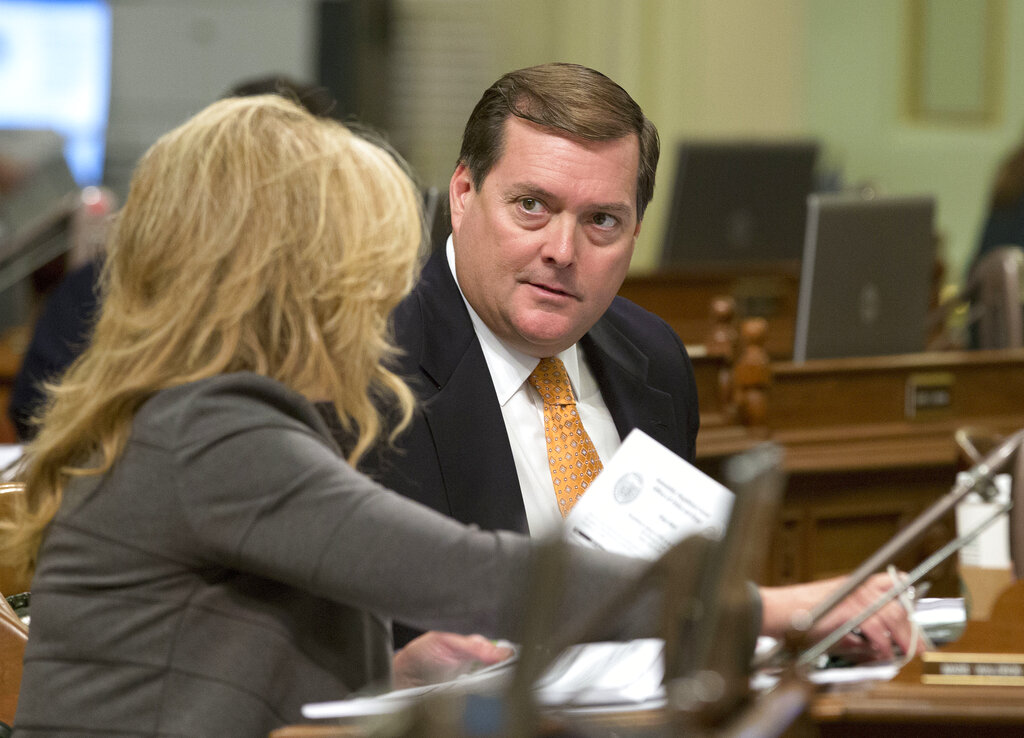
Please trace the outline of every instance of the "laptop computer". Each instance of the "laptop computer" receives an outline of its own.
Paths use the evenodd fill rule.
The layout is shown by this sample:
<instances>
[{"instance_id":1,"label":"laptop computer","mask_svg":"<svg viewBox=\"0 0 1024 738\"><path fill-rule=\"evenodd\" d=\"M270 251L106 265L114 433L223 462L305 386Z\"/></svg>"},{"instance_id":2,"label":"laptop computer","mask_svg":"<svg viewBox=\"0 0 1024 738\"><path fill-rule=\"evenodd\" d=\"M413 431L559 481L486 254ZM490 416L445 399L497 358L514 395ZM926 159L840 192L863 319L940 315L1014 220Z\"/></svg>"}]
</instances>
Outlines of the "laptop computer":
<instances>
[{"instance_id":1,"label":"laptop computer","mask_svg":"<svg viewBox=\"0 0 1024 738\"><path fill-rule=\"evenodd\" d=\"M683 267L715 263L796 261L800 259L805 228L807 196L812 192L819 144L812 140L780 141L691 141L682 141L678 148L678 165L661 259L663 267Z\"/></svg>"},{"instance_id":2,"label":"laptop computer","mask_svg":"<svg viewBox=\"0 0 1024 738\"><path fill-rule=\"evenodd\" d=\"M914 353L924 350L936 250L934 219L935 202L932 196L877 196L867 199L859 195L817 194L808 197L808 214L797 309L793 360L799 362L810 359Z\"/></svg>"}]
</instances>

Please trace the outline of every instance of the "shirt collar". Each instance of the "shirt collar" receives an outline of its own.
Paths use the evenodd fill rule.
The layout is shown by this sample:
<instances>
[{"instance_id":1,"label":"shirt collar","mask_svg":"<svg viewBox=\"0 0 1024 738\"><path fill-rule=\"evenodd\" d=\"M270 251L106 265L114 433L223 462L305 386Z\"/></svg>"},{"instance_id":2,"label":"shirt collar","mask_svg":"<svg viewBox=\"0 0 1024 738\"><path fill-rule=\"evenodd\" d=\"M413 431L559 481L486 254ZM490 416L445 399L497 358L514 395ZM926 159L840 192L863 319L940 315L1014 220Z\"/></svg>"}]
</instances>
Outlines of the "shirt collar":
<instances>
[{"instance_id":1,"label":"shirt collar","mask_svg":"<svg viewBox=\"0 0 1024 738\"><path fill-rule=\"evenodd\" d=\"M523 385L538 363L538 359L509 346L495 335L493 331L486 325L466 299L458 280L455 264L453 238L449 235L446 245L446 255L448 264L468 312L490 373L499 404L503 407ZM556 355L564 364L576 397L580 397L580 373L577 347L575 344Z\"/></svg>"}]
</instances>

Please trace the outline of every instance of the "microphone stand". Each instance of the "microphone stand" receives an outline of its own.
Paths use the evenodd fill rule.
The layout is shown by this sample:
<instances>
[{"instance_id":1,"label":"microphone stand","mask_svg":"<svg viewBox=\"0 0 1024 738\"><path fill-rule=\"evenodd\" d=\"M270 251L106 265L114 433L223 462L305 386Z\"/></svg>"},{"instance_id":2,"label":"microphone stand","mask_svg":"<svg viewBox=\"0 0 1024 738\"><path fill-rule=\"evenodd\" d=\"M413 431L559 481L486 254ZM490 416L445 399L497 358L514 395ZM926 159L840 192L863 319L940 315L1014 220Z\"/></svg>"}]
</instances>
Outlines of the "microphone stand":
<instances>
[{"instance_id":1,"label":"microphone stand","mask_svg":"<svg viewBox=\"0 0 1024 738\"><path fill-rule=\"evenodd\" d=\"M977 491L988 501L993 494L992 479L1024 444L1024 428L1005 439L980 462L969 471L965 480L957 482L947 494L934 503L866 560L828 597L792 624L798 642L803 639L798 636L808 631L869 578L922 538L930 527L950 512L972 491ZM814 653L813 657L804 655L799 659L800 663L808 663L861 622L908 589L918 578L969 542L1014 503L1010 503L969 534L959 537L930 557L902 582L897 583L873 605L824 639L830 641L825 648L813 647L806 654ZM758 666L763 666L775 660L787 647L785 641L781 641L758 661Z\"/></svg>"},{"instance_id":2,"label":"microphone stand","mask_svg":"<svg viewBox=\"0 0 1024 738\"><path fill-rule=\"evenodd\" d=\"M951 555L961 549L972 541L1012 507L1011 503L999 507L972 530L954 539L928 557L873 603L844 623L814 646L806 650L799 658L798 665L807 665L811 664L848 633L877 612L889 602L913 587L918 580Z\"/></svg>"}]
</instances>

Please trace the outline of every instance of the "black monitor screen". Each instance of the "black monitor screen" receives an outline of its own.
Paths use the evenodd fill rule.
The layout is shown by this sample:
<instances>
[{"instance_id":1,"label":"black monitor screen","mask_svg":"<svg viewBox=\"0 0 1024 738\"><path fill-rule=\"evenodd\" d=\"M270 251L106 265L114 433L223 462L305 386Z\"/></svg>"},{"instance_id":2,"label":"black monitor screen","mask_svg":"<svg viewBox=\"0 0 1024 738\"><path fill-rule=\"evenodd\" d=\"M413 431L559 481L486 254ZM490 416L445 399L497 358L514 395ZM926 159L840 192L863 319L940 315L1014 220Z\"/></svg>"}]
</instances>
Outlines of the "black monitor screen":
<instances>
[{"instance_id":1,"label":"black monitor screen","mask_svg":"<svg viewBox=\"0 0 1024 738\"><path fill-rule=\"evenodd\" d=\"M806 201L813 188L818 143L808 140L794 141L684 141L678 147L678 166L662 256L662 266L679 267L712 263L797 261L801 257L806 219Z\"/></svg>"}]
</instances>

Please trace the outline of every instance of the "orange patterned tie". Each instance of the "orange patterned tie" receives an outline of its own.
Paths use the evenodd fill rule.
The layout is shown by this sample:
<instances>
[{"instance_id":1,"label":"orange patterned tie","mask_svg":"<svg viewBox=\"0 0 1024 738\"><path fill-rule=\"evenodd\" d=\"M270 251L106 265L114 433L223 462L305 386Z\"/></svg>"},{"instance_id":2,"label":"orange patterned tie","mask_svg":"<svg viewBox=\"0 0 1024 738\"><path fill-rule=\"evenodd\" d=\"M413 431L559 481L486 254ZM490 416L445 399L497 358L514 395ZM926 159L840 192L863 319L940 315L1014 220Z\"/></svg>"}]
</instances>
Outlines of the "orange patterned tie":
<instances>
[{"instance_id":1,"label":"orange patterned tie","mask_svg":"<svg viewBox=\"0 0 1024 738\"><path fill-rule=\"evenodd\" d=\"M564 518L573 506L586 490L603 467L594 445L585 430L577 412L576 403L564 365L559 358L549 357L541 360L527 380L539 393L543 401L543 411L550 472L560 511Z\"/></svg>"}]
</instances>

